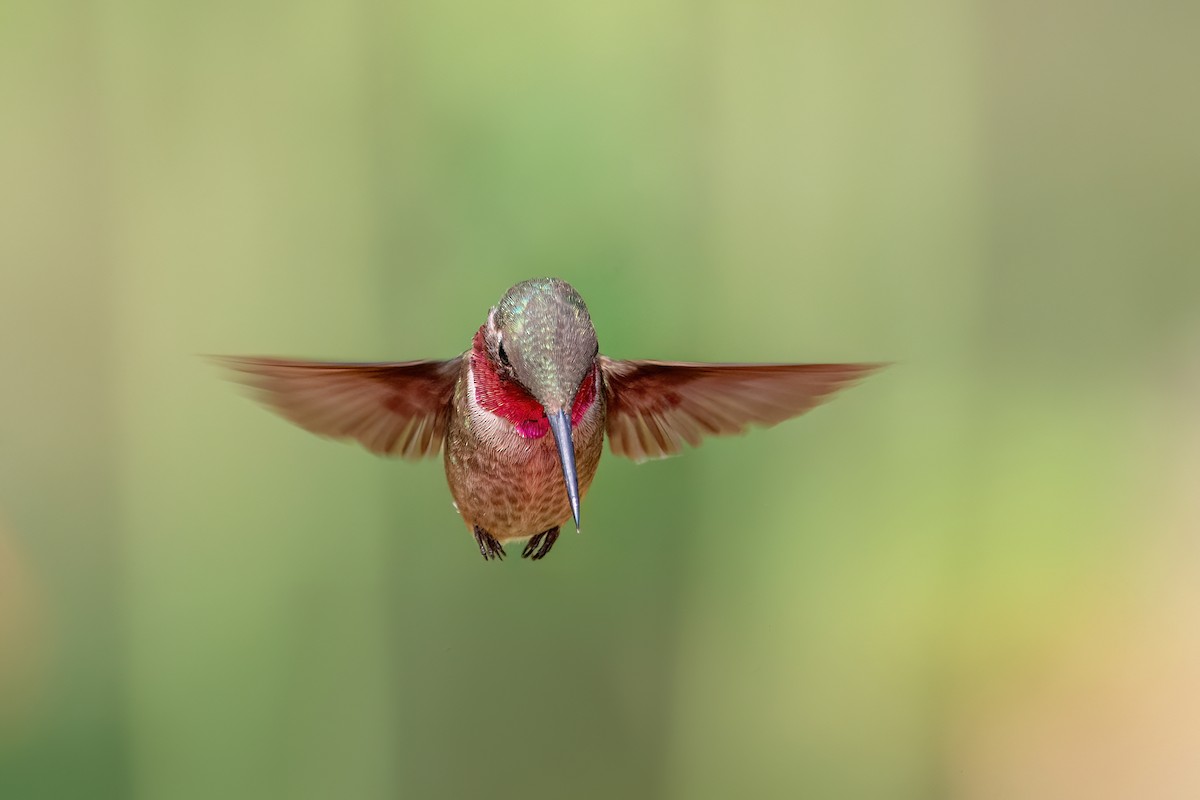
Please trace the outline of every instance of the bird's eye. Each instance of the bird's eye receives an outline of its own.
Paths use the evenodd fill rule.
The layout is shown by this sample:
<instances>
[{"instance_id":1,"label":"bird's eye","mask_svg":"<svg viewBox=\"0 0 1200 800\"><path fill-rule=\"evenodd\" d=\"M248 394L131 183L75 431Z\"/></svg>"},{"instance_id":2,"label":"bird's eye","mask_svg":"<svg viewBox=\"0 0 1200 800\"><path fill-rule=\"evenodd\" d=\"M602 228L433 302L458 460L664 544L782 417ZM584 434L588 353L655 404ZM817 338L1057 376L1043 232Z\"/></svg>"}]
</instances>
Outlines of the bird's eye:
<instances>
[{"instance_id":1,"label":"bird's eye","mask_svg":"<svg viewBox=\"0 0 1200 800\"><path fill-rule=\"evenodd\" d=\"M504 347L503 343L498 344L498 355L501 362L507 367L511 367L511 363L508 357Z\"/></svg>"}]
</instances>

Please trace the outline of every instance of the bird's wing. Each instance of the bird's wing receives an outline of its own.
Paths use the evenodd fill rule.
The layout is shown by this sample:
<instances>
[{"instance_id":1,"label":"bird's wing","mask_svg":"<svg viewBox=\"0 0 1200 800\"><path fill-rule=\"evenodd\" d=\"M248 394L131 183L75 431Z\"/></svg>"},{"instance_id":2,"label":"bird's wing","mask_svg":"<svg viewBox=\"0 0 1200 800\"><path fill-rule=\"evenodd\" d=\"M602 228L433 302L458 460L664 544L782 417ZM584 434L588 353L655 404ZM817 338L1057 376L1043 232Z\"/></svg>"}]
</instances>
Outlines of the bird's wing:
<instances>
[{"instance_id":1,"label":"bird's wing","mask_svg":"<svg viewBox=\"0 0 1200 800\"><path fill-rule=\"evenodd\" d=\"M462 356L444 361L419 361L388 363L352 363L316 362L254 357L219 357L214 360L234 372L233 378L253 390L257 399L290 421L316 434L339 439L355 439L373 453L413 459L436 455L442 446L455 384Z\"/></svg>"},{"instance_id":2,"label":"bird's wing","mask_svg":"<svg viewBox=\"0 0 1200 800\"><path fill-rule=\"evenodd\" d=\"M850 385L881 368L884 364L718 364L617 360L601 357L600 364L608 390L607 431L613 453L639 461L679 454L684 442L697 447L704 436L742 433L751 424L769 426L805 412L835 392Z\"/></svg>"}]
</instances>

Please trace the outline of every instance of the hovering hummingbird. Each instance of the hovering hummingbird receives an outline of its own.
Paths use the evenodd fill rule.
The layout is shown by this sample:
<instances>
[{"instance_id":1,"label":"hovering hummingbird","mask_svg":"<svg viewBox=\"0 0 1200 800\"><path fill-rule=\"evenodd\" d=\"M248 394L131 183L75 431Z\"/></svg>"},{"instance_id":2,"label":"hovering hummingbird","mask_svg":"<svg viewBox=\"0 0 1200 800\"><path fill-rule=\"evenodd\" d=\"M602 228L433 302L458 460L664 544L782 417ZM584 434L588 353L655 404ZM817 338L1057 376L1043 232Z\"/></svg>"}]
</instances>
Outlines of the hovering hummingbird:
<instances>
[{"instance_id":1,"label":"hovering hummingbird","mask_svg":"<svg viewBox=\"0 0 1200 800\"><path fill-rule=\"evenodd\" d=\"M505 557L504 542L527 540L521 556L539 560L549 553L568 519L579 529L581 500L593 481L606 432L613 453L639 461L678 454L684 443L697 447L704 436L742 433L749 424L769 426L805 412L830 395L880 368L881 364L716 364L614 359L601 355L587 306L573 287L561 279L539 278L513 285L490 311L468 351L452 359L378 363L338 363L247 357L219 358L269 407L299 426L322 436L356 440L373 453L412 459L435 456L444 448L444 465L453 500L486 561Z\"/></svg>"}]
</instances>

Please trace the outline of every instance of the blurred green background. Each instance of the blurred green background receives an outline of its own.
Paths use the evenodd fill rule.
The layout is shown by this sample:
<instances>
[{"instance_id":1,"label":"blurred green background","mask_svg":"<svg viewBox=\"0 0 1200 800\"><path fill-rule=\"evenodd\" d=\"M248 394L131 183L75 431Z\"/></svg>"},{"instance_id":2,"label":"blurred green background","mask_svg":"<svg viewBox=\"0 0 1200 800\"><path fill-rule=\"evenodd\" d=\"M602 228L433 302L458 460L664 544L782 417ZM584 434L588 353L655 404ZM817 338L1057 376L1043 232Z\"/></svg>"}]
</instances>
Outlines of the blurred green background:
<instances>
[{"instance_id":1,"label":"blurred green background","mask_svg":"<svg viewBox=\"0 0 1200 800\"><path fill-rule=\"evenodd\" d=\"M986 2L425 2L175 3L0 0L0 786L1 798L303 798L466 797L1191 798L1200 796L1200 122L1196 6L1184 3ZM569 279L589 302L605 352L618 357L719 360L892 360L898 364L800 420L641 467L607 456L583 509L584 535L566 534L547 561L484 564L451 507L440 463L402 464L305 434L244 400L197 353L246 353L363 360L454 356L509 284L544 273Z\"/></svg>"}]
</instances>

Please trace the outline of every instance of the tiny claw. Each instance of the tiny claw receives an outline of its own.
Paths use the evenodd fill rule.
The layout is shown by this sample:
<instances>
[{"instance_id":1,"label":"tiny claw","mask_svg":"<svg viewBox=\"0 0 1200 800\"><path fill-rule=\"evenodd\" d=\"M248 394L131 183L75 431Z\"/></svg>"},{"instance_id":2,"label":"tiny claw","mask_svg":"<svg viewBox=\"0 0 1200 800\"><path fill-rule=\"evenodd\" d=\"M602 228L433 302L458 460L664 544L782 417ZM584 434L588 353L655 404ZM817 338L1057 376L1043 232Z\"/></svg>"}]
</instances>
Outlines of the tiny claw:
<instances>
[{"instance_id":1,"label":"tiny claw","mask_svg":"<svg viewBox=\"0 0 1200 800\"><path fill-rule=\"evenodd\" d=\"M560 528L556 527L542 532L530 538L525 547L522 553L522 558L529 558L536 561L545 557L551 550L558 537Z\"/></svg>"},{"instance_id":2,"label":"tiny claw","mask_svg":"<svg viewBox=\"0 0 1200 800\"><path fill-rule=\"evenodd\" d=\"M474 536L479 547L481 554L485 560L492 560L494 559L503 560L506 554L504 548L495 538L478 526L474 526Z\"/></svg>"}]
</instances>

